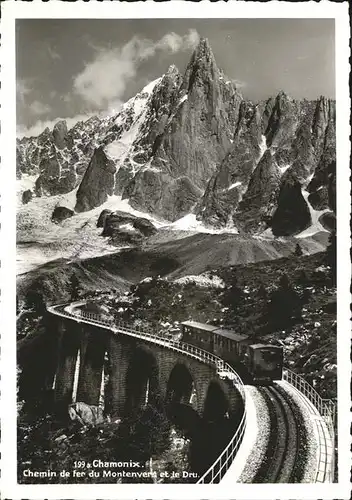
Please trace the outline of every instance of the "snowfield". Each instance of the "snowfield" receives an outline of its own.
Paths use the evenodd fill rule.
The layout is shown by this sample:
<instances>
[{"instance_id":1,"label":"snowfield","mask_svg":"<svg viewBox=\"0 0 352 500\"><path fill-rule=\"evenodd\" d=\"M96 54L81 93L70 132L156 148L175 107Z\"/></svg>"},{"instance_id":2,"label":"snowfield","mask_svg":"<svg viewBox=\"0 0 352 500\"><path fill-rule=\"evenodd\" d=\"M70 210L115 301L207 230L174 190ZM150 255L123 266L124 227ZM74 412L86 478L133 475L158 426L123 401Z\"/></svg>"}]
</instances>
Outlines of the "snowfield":
<instances>
[{"instance_id":1,"label":"snowfield","mask_svg":"<svg viewBox=\"0 0 352 500\"><path fill-rule=\"evenodd\" d=\"M140 217L148 218L157 227L162 227L163 223L142 212L135 210L129 205L128 200L121 200L121 196L112 196L102 205L90 211L78 213L58 224L51 221L52 212L56 206L64 206L73 210L76 200L76 189L67 194L48 197L35 198L25 205L21 204L19 198L17 212L17 253L16 257L17 269L17 274L21 274L53 260L60 259L79 260L118 252L119 248L111 245L108 238L101 237L102 228L97 228L96 224L101 211L105 209L124 211ZM120 249L129 248L121 245Z\"/></svg>"},{"instance_id":2,"label":"snowfield","mask_svg":"<svg viewBox=\"0 0 352 500\"><path fill-rule=\"evenodd\" d=\"M108 238L101 237L102 229L95 226L101 212L105 209L124 212L150 220L158 230L162 228L175 231L185 231L215 234L228 233L237 234L237 228L213 229L196 220L195 214L189 214L172 223L134 209L130 205L128 199L122 200L121 196L110 196L105 203L89 211L78 213L58 224L51 221L52 212L56 206L62 206L74 210L76 199L77 188L66 194L47 197L34 197L26 206L21 203L22 194L24 190L33 188L37 176L25 176L17 182L17 254L16 258L17 266L17 274L22 274L47 262L59 259L84 259L117 252L118 248L110 244Z\"/></svg>"}]
</instances>

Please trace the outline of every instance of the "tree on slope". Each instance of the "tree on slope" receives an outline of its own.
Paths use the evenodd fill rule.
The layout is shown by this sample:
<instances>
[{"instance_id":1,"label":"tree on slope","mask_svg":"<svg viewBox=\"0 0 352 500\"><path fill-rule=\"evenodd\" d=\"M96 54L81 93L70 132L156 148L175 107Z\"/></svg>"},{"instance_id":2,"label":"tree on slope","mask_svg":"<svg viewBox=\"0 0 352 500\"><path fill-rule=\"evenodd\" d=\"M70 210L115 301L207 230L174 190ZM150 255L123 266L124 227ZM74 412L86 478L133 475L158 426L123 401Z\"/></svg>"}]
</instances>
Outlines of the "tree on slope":
<instances>
[{"instance_id":1,"label":"tree on slope","mask_svg":"<svg viewBox=\"0 0 352 500\"><path fill-rule=\"evenodd\" d=\"M303 252L301 247L299 243L297 243L295 249L294 253L293 255L297 257L299 257L303 255Z\"/></svg>"},{"instance_id":2,"label":"tree on slope","mask_svg":"<svg viewBox=\"0 0 352 500\"><path fill-rule=\"evenodd\" d=\"M298 294L292 286L286 274L283 274L280 279L278 288L272 292L269 305L269 321L273 328L281 328L290 326L301 316L302 302Z\"/></svg>"},{"instance_id":3,"label":"tree on slope","mask_svg":"<svg viewBox=\"0 0 352 500\"><path fill-rule=\"evenodd\" d=\"M76 274L74 273L73 273L70 278L69 285L69 289L70 293L71 301L75 301L79 298L81 289L80 283Z\"/></svg>"}]
</instances>

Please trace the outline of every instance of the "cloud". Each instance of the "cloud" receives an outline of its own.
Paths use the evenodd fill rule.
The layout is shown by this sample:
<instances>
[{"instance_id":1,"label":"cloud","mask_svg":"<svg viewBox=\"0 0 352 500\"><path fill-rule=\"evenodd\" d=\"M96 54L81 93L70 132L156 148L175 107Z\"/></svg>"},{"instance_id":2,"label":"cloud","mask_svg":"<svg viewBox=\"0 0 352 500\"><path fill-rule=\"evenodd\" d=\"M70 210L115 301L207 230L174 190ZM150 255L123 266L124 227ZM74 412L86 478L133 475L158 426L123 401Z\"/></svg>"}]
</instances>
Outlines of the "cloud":
<instances>
[{"instance_id":1,"label":"cloud","mask_svg":"<svg viewBox=\"0 0 352 500\"><path fill-rule=\"evenodd\" d=\"M167 34L162 37L157 43L156 41L155 49L165 50L169 50L172 52L176 52L182 50L193 48L198 44L199 40L199 35L196 30L189 30L189 33L183 37L173 32Z\"/></svg>"},{"instance_id":2,"label":"cloud","mask_svg":"<svg viewBox=\"0 0 352 500\"><path fill-rule=\"evenodd\" d=\"M243 88L247 86L247 83L244 81L236 79L233 79L232 81L235 86L239 89L239 88Z\"/></svg>"},{"instance_id":3,"label":"cloud","mask_svg":"<svg viewBox=\"0 0 352 500\"><path fill-rule=\"evenodd\" d=\"M72 97L70 93L66 93L61 96L62 101L66 103L70 103L72 101Z\"/></svg>"},{"instance_id":4,"label":"cloud","mask_svg":"<svg viewBox=\"0 0 352 500\"><path fill-rule=\"evenodd\" d=\"M51 45L47 45L47 50L49 55L51 59L56 60L62 59L61 58L60 54L53 48L49 46Z\"/></svg>"},{"instance_id":5,"label":"cloud","mask_svg":"<svg viewBox=\"0 0 352 500\"><path fill-rule=\"evenodd\" d=\"M29 105L29 109L32 114L37 115L42 115L47 113L51 111L51 107L37 100L35 100Z\"/></svg>"},{"instance_id":6,"label":"cloud","mask_svg":"<svg viewBox=\"0 0 352 500\"><path fill-rule=\"evenodd\" d=\"M25 79L18 79L16 83L16 91L17 97L20 101L20 102L24 103L25 99L26 96L31 93L33 89L30 87L28 81Z\"/></svg>"},{"instance_id":7,"label":"cloud","mask_svg":"<svg viewBox=\"0 0 352 500\"><path fill-rule=\"evenodd\" d=\"M95 106L100 106L108 103L113 100L117 100L122 98L130 80L135 77L139 66L142 62L152 57L159 51L173 53L195 47L199 39L198 33L194 30L190 30L186 35L181 36L173 32L165 34L160 40L155 42L149 39L142 39L135 36L122 47L113 49L102 49L98 50L94 60L86 65L83 71L74 77L74 92L86 101Z\"/></svg>"},{"instance_id":8,"label":"cloud","mask_svg":"<svg viewBox=\"0 0 352 500\"><path fill-rule=\"evenodd\" d=\"M81 121L85 121L92 117L92 113L88 114L80 114L73 117L69 117L63 118L59 117L52 120L39 120L33 125L28 127L24 125L20 124L17 127L16 134L18 138L25 137L37 136L44 131L47 126L51 131L54 126L58 121L62 120L66 120L68 129L72 128L77 122Z\"/></svg>"}]
</instances>

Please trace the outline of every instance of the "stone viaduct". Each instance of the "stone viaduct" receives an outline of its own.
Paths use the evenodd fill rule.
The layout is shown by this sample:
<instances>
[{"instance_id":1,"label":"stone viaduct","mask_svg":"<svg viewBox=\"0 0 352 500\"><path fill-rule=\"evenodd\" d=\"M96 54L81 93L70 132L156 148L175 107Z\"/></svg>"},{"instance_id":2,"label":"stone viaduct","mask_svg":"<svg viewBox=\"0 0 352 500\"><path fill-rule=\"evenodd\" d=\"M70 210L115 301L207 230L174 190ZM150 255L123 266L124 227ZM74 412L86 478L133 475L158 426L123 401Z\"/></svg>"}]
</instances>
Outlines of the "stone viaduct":
<instances>
[{"instance_id":1,"label":"stone viaduct","mask_svg":"<svg viewBox=\"0 0 352 500\"><path fill-rule=\"evenodd\" d=\"M205 364L182 353L173 351L163 346L124 334L116 333L108 328L57 316L52 316L53 323L50 334L57 337L57 353L54 392L55 404L57 408L67 412L68 405L72 402L77 358L80 351L79 373L75 400L98 406L101 394L103 369L106 381L104 393L105 409L113 418L128 415L145 404L147 400L151 403L159 398L166 407L171 403L181 403L189 405L202 417L210 421L220 418L227 414L229 419L242 409L242 397L230 381L220 379L217 375L215 366Z\"/></svg>"}]
</instances>

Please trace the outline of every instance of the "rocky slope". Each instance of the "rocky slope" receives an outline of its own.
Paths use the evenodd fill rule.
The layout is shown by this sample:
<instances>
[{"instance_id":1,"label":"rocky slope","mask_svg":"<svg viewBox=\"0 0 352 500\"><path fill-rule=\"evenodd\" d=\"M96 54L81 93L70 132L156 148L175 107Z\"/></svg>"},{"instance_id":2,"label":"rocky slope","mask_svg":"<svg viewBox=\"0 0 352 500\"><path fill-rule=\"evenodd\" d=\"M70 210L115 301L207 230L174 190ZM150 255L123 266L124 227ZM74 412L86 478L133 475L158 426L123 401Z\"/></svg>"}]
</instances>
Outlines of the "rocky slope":
<instances>
[{"instance_id":1,"label":"rocky slope","mask_svg":"<svg viewBox=\"0 0 352 500\"><path fill-rule=\"evenodd\" d=\"M285 217L282 219L286 204L291 202L286 200L286 193L290 196L287 184L295 184L297 191L297 198L301 200L300 214L293 209L290 215L293 219L293 223L287 230L287 234L295 234L310 225L309 206L302 196L301 190L307 188L310 194L309 201L314 209L333 209L335 188L335 102L322 97L315 101L295 101L281 91L275 99L271 98L265 103L260 103L255 106L243 103L239 123L231 149L209 183L198 212L198 216L219 225L231 224L247 232L257 232L278 223L285 224ZM263 158L259 152L266 151ZM262 144L258 141L262 136Z\"/></svg>"},{"instance_id":2,"label":"rocky slope","mask_svg":"<svg viewBox=\"0 0 352 500\"><path fill-rule=\"evenodd\" d=\"M335 102L324 97L311 101L296 101L282 92L264 102L254 103L246 101L218 67L207 39L201 39L182 75L175 66L171 66L163 76L147 85L141 92L124 104L118 113L103 118L94 116L85 122L79 122L69 131L65 121L58 122L52 130L46 129L37 137L19 139L17 145L17 177L30 175L34 180L33 187L22 192L22 201L30 206L34 197L46 197L70 192L77 187L75 213L89 211L105 203L113 195L122 196L134 208L173 222L192 212L205 225L227 228L237 228L239 232L259 233L268 229L276 236L299 234L312 224L312 211L330 213L335 210L336 187Z\"/></svg>"}]
</instances>

